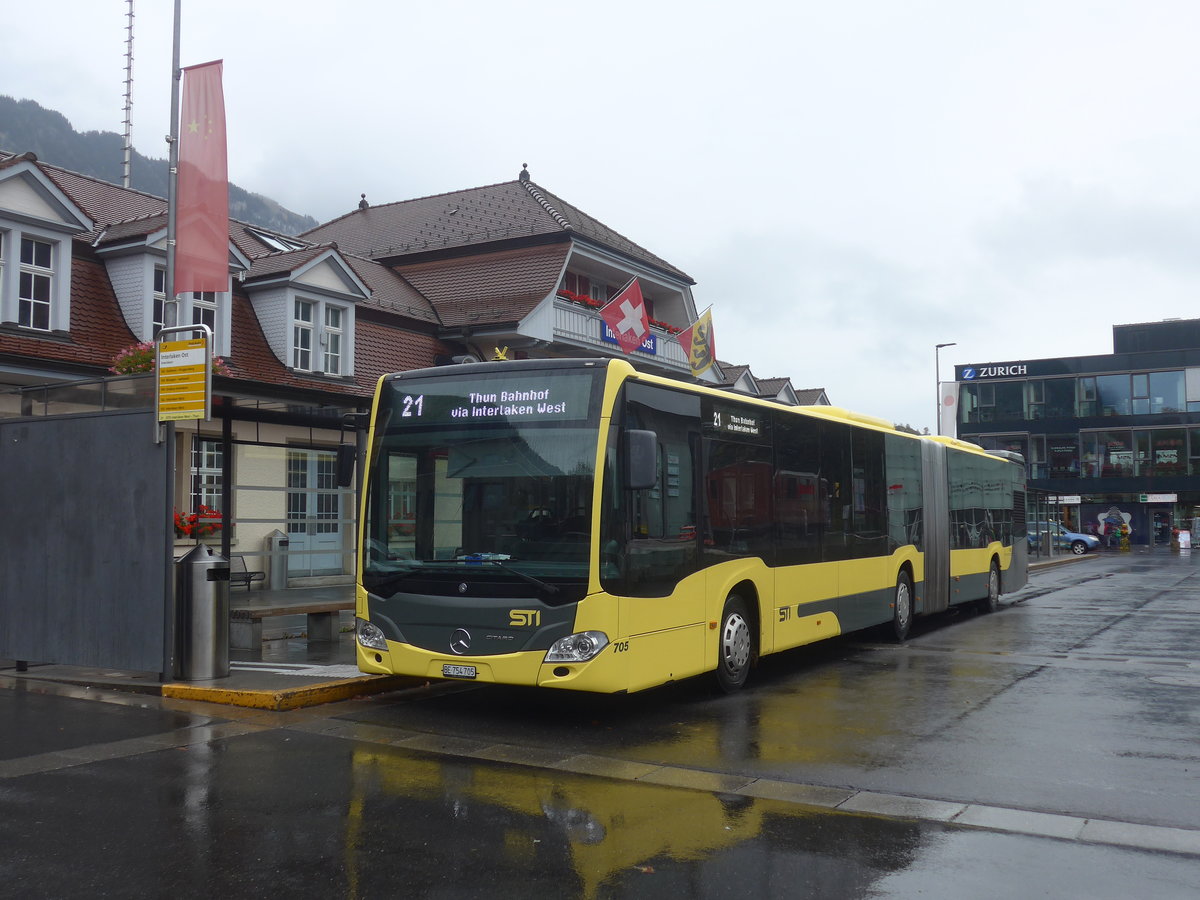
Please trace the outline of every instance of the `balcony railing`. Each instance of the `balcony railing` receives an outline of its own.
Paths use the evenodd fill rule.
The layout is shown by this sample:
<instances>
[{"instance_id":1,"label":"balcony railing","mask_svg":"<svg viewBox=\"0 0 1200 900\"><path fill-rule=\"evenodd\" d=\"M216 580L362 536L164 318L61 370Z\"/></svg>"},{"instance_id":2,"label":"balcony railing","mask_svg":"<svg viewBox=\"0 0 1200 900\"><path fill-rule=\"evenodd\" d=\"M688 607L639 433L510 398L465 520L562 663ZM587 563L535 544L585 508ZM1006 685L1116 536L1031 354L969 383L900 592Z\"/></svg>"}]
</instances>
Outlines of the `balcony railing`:
<instances>
[{"instance_id":1,"label":"balcony railing","mask_svg":"<svg viewBox=\"0 0 1200 900\"><path fill-rule=\"evenodd\" d=\"M602 339L604 324L597 311L563 298L556 298L554 307L555 319L554 331L556 339L602 351L606 354L619 353L618 344ZM650 333L654 339L654 353L639 349L630 354L631 361L653 364L683 372L690 371L684 352L675 335L655 325L650 325Z\"/></svg>"}]
</instances>

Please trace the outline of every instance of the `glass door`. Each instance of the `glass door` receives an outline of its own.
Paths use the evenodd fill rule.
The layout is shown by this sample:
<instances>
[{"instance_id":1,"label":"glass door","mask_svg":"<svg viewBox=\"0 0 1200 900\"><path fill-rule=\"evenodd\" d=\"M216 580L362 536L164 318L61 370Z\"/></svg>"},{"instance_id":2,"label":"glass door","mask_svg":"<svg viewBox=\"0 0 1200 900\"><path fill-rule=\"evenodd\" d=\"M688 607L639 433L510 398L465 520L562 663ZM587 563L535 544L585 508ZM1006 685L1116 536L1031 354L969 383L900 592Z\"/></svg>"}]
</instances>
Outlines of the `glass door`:
<instances>
[{"instance_id":1,"label":"glass door","mask_svg":"<svg viewBox=\"0 0 1200 900\"><path fill-rule=\"evenodd\" d=\"M336 452L290 449L287 453L287 529L289 538L288 573L292 577L314 575L342 574L344 539L341 515L341 497L336 478Z\"/></svg>"}]
</instances>

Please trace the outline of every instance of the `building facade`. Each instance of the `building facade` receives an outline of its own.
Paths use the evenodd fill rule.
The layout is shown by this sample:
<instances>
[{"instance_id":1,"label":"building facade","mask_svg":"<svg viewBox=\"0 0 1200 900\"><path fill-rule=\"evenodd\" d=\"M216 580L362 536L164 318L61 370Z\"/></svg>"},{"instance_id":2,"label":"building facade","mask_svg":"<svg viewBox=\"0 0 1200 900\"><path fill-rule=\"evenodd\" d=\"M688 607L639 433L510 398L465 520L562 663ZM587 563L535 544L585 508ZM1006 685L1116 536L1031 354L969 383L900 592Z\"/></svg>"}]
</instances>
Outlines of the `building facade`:
<instances>
[{"instance_id":1,"label":"building facade","mask_svg":"<svg viewBox=\"0 0 1200 900\"><path fill-rule=\"evenodd\" d=\"M1191 528L1193 518L1200 517L1200 321L1196 319L1114 326L1112 354L955 366L955 390L951 394L958 436L987 448L1021 453L1027 462L1030 487L1059 499L1063 523L1073 530L1097 534L1107 544L1115 543L1122 524L1128 525L1130 542L1139 545L1169 544L1174 528Z\"/></svg>"},{"instance_id":2,"label":"building facade","mask_svg":"<svg viewBox=\"0 0 1200 900\"><path fill-rule=\"evenodd\" d=\"M525 169L513 181L379 206L361 200L351 212L300 236L283 235L231 219L227 290L166 297L167 201L47 164L31 154L0 153L0 417L83 411L101 394L113 402L145 402L146 386L117 390L105 385L121 352L153 342L165 326L207 324L224 367L214 378L212 420L178 425L175 497L182 516L205 506L218 511L220 527L206 537L244 560L249 571L269 571L273 588L352 577L355 533L354 492L336 485L337 446L354 439L379 377L388 372L485 359L624 355L599 316L599 308L635 276L649 307L650 335L628 358L639 368L662 375L692 379L685 355L674 335L697 318L691 276L533 182ZM790 386L777 379L767 389L781 402L797 402ZM700 377L717 387L728 384L719 364ZM102 383L98 393L79 389L88 383Z\"/></svg>"}]
</instances>

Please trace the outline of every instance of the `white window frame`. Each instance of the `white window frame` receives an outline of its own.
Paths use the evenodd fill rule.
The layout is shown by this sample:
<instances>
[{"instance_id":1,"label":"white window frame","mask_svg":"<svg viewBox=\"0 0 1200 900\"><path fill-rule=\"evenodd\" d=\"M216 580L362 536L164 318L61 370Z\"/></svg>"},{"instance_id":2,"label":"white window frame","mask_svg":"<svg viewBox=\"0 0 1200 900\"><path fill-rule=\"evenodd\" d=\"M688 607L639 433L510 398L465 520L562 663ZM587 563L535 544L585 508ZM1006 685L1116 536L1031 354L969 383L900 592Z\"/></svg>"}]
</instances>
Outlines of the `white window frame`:
<instances>
[{"instance_id":1,"label":"white window frame","mask_svg":"<svg viewBox=\"0 0 1200 900\"><path fill-rule=\"evenodd\" d=\"M224 469L224 444L220 438L194 434L191 451L190 468L190 489L191 509L194 513L202 504L226 513L222 508Z\"/></svg>"},{"instance_id":2,"label":"white window frame","mask_svg":"<svg viewBox=\"0 0 1200 900\"><path fill-rule=\"evenodd\" d=\"M317 313L318 304L310 299L294 298L292 305L292 334L291 343L292 367L300 371L312 371L312 364L316 326L315 318Z\"/></svg>"},{"instance_id":3,"label":"white window frame","mask_svg":"<svg viewBox=\"0 0 1200 900\"><path fill-rule=\"evenodd\" d=\"M50 332L54 327L56 276L55 263L59 255L59 243L37 235L21 234L18 261L17 315L17 326L37 331ZM33 259L26 261L26 242L32 247L43 246L49 250L49 259L45 266L38 262L36 248L31 255ZM45 299L38 299L36 285L41 278L45 281ZM38 309L45 309L45 327L34 324L38 317ZM28 275L31 289L28 297L22 285ZM29 310L26 317L26 305Z\"/></svg>"},{"instance_id":4,"label":"white window frame","mask_svg":"<svg viewBox=\"0 0 1200 900\"><path fill-rule=\"evenodd\" d=\"M320 339L323 349L323 371L330 375L341 375L341 362L344 344L342 323L346 320L345 311L342 307L332 304L325 304L323 311L323 332ZM330 321L336 318L336 324Z\"/></svg>"},{"instance_id":5,"label":"white window frame","mask_svg":"<svg viewBox=\"0 0 1200 900\"><path fill-rule=\"evenodd\" d=\"M353 326L352 305L316 296L295 294L290 297L291 308L288 353L291 367L296 371L342 378L350 373L348 363L352 345L351 331ZM302 308L308 310L310 318L303 317L299 314ZM335 317L338 324L331 324Z\"/></svg>"}]
</instances>

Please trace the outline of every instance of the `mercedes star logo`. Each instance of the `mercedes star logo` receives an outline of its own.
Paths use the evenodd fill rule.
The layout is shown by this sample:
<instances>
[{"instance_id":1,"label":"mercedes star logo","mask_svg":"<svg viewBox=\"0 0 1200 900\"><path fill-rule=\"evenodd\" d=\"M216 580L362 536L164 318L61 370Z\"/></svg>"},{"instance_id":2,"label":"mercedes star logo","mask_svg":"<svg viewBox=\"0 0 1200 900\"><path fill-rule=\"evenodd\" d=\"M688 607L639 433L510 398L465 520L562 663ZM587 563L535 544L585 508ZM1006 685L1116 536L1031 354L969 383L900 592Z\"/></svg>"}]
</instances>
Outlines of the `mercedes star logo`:
<instances>
[{"instance_id":1,"label":"mercedes star logo","mask_svg":"<svg viewBox=\"0 0 1200 900\"><path fill-rule=\"evenodd\" d=\"M450 648L453 653L460 655L467 652L470 648L471 636L467 630L459 628L452 635L450 641Z\"/></svg>"}]
</instances>

